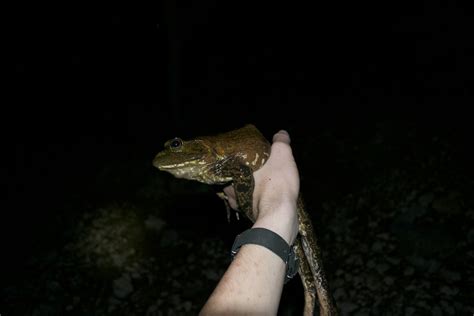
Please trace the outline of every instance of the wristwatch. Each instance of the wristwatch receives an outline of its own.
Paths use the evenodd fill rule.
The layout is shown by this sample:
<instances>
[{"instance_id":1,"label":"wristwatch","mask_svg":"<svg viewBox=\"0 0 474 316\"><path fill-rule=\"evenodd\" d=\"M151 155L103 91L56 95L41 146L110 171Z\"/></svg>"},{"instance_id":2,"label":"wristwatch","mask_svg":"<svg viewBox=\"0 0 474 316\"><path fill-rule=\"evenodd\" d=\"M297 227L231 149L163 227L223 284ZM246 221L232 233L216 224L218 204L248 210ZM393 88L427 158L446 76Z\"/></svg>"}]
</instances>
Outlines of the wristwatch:
<instances>
[{"instance_id":1,"label":"wristwatch","mask_svg":"<svg viewBox=\"0 0 474 316\"><path fill-rule=\"evenodd\" d=\"M241 246L245 244L256 244L264 247L270 250L280 257L284 262L287 268L286 272L285 283L292 279L297 272L298 268L298 260L296 257L294 250L294 246L290 246L281 236L270 230L263 228L251 228L238 235L233 244L231 252L232 260L238 252Z\"/></svg>"}]
</instances>

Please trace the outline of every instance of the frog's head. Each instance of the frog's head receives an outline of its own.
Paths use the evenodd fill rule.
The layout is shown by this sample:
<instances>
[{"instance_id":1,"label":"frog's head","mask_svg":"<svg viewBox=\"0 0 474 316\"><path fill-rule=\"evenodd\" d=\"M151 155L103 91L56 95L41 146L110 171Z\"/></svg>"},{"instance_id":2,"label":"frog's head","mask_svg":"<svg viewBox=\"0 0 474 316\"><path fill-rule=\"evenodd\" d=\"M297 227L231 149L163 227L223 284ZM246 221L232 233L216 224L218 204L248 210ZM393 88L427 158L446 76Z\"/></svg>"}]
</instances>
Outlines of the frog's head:
<instances>
[{"instance_id":1,"label":"frog's head","mask_svg":"<svg viewBox=\"0 0 474 316\"><path fill-rule=\"evenodd\" d=\"M168 172L178 178L183 178L193 180L202 180L200 179L218 159L217 153L207 144L205 140L198 139L186 141L176 137L167 141L164 145L164 149L156 155L153 161L153 165L160 170Z\"/></svg>"}]
</instances>

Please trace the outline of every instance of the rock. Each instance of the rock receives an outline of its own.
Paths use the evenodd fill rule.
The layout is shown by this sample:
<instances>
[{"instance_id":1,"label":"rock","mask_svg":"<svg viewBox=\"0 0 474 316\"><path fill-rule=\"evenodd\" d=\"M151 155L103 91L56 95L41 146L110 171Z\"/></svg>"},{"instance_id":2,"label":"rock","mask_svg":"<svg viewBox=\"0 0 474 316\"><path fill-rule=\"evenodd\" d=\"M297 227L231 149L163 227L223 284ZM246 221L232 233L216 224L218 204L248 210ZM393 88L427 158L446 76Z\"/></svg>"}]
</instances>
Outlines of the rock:
<instances>
[{"instance_id":1,"label":"rock","mask_svg":"<svg viewBox=\"0 0 474 316\"><path fill-rule=\"evenodd\" d=\"M359 248L360 252L365 253L369 252L369 248L367 244L363 244L359 246Z\"/></svg>"},{"instance_id":2,"label":"rock","mask_svg":"<svg viewBox=\"0 0 474 316\"><path fill-rule=\"evenodd\" d=\"M420 217L426 214L427 212L428 211L426 207L414 206L407 208L407 211L405 219L407 219L409 223L413 223L414 222L416 218Z\"/></svg>"},{"instance_id":3,"label":"rock","mask_svg":"<svg viewBox=\"0 0 474 316\"><path fill-rule=\"evenodd\" d=\"M107 309L108 313L112 313L117 307L118 305L119 307L120 302L117 298L111 297L108 301L109 305Z\"/></svg>"},{"instance_id":4,"label":"rock","mask_svg":"<svg viewBox=\"0 0 474 316\"><path fill-rule=\"evenodd\" d=\"M117 267L123 267L121 266L125 265L127 258L124 256L117 254L113 253L115 254L111 254L110 258L112 262L113 265Z\"/></svg>"},{"instance_id":5,"label":"rock","mask_svg":"<svg viewBox=\"0 0 474 316\"><path fill-rule=\"evenodd\" d=\"M366 284L369 289L373 291L377 290L380 286L380 281L374 274L370 274L367 278L366 280Z\"/></svg>"},{"instance_id":6,"label":"rock","mask_svg":"<svg viewBox=\"0 0 474 316\"><path fill-rule=\"evenodd\" d=\"M376 269L379 274L384 274L388 269L389 271L390 266L387 264L383 263L376 265Z\"/></svg>"},{"instance_id":7,"label":"rock","mask_svg":"<svg viewBox=\"0 0 474 316\"><path fill-rule=\"evenodd\" d=\"M366 309L362 309L362 310L357 311L355 315L354 313L354 316L364 316L371 315L370 310Z\"/></svg>"},{"instance_id":8,"label":"rock","mask_svg":"<svg viewBox=\"0 0 474 316\"><path fill-rule=\"evenodd\" d=\"M156 310L157 312L158 308L156 305L153 305L149 306L147 310L145 315L147 316L156 315Z\"/></svg>"},{"instance_id":9,"label":"rock","mask_svg":"<svg viewBox=\"0 0 474 316\"><path fill-rule=\"evenodd\" d=\"M332 285L336 288L341 287L343 287L345 283L344 279L340 278L338 278L334 280L333 283L335 285Z\"/></svg>"},{"instance_id":10,"label":"rock","mask_svg":"<svg viewBox=\"0 0 474 316\"><path fill-rule=\"evenodd\" d=\"M390 239L390 235L387 233L380 233L375 236L378 238L384 240L388 240Z\"/></svg>"},{"instance_id":11,"label":"rock","mask_svg":"<svg viewBox=\"0 0 474 316\"><path fill-rule=\"evenodd\" d=\"M363 265L363 261L361 256L359 255L351 255L344 261L348 264L352 265L361 266Z\"/></svg>"},{"instance_id":12,"label":"rock","mask_svg":"<svg viewBox=\"0 0 474 316\"><path fill-rule=\"evenodd\" d=\"M461 204L459 198L459 193L455 192L452 192L446 196L437 199L432 203L432 207L437 211L441 213L448 214L459 214L462 210Z\"/></svg>"},{"instance_id":13,"label":"rock","mask_svg":"<svg viewBox=\"0 0 474 316\"><path fill-rule=\"evenodd\" d=\"M467 240L470 242L474 242L474 229L472 229L468 232L467 236Z\"/></svg>"},{"instance_id":14,"label":"rock","mask_svg":"<svg viewBox=\"0 0 474 316\"><path fill-rule=\"evenodd\" d=\"M417 304L417 306L421 307L427 310L431 309L430 308L430 306L424 301L418 301Z\"/></svg>"},{"instance_id":15,"label":"rock","mask_svg":"<svg viewBox=\"0 0 474 316\"><path fill-rule=\"evenodd\" d=\"M419 197L418 201L421 206L425 208L429 206L432 202L435 196L433 193L427 193Z\"/></svg>"},{"instance_id":16,"label":"rock","mask_svg":"<svg viewBox=\"0 0 474 316\"><path fill-rule=\"evenodd\" d=\"M442 286L440 290L441 293L446 295L451 296L456 295L459 291L458 289L449 287L450 286Z\"/></svg>"},{"instance_id":17,"label":"rock","mask_svg":"<svg viewBox=\"0 0 474 316\"><path fill-rule=\"evenodd\" d=\"M372 259L367 262L367 267L370 268L374 268L376 266L375 261L373 261Z\"/></svg>"},{"instance_id":18,"label":"rock","mask_svg":"<svg viewBox=\"0 0 474 316\"><path fill-rule=\"evenodd\" d=\"M415 255L412 256L407 259L411 262L409 263L413 264L416 267L421 269L424 270L426 269L427 263L425 259L419 256Z\"/></svg>"},{"instance_id":19,"label":"rock","mask_svg":"<svg viewBox=\"0 0 474 316\"><path fill-rule=\"evenodd\" d=\"M385 284L389 285L393 285L394 281L394 279L395 278L391 277L388 276L384 278L384 280Z\"/></svg>"},{"instance_id":20,"label":"rock","mask_svg":"<svg viewBox=\"0 0 474 316\"><path fill-rule=\"evenodd\" d=\"M210 280L215 281L219 280L220 276L213 270L207 270L203 272L204 276Z\"/></svg>"},{"instance_id":21,"label":"rock","mask_svg":"<svg viewBox=\"0 0 474 316\"><path fill-rule=\"evenodd\" d=\"M403 315L409 316L413 315L414 313L415 315L416 309L413 307L409 307L405 308L405 314Z\"/></svg>"},{"instance_id":22,"label":"rock","mask_svg":"<svg viewBox=\"0 0 474 316\"><path fill-rule=\"evenodd\" d=\"M346 291L342 288L337 288L334 292L334 294L333 295L335 300L337 301L345 297L347 297L347 295Z\"/></svg>"},{"instance_id":23,"label":"rock","mask_svg":"<svg viewBox=\"0 0 474 316\"><path fill-rule=\"evenodd\" d=\"M416 291L417 289L417 287L413 284L411 284L405 287L406 292L407 291Z\"/></svg>"},{"instance_id":24,"label":"rock","mask_svg":"<svg viewBox=\"0 0 474 316\"><path fill-rule=\"evenodd\" d=\"M187 262L189 263L193 263L196 259L196 256L194 254L190 254L187 258Z\"/></svg>"},{"instance_id":25,"label":"rock","mask_svg":"<svg viewBox=\"0 0 474 316\"><path fill-rule=\"evenodd\" d=\"M56 306L50 305L41 304L32 311L31 315L33 316L52 315L59 315L60 313Z\"/></svg>"},{"instance_id":26,"label":"rock","mask_svg":"<svg viewBox=\"0 0 474 316\"><path fill-rule=\"evenodd\" d=\"M414 268L410 266L410 267L405 268L403 274L406 276L410 276L414 274L415 270Z\"/></svg>"},{"instance_id":27,"label":"rock","mask_svg":"<svg viewBox=\"0 0 474 316\"><path fill-rule=\"evenodd\" d=\"M140 273L139 273L135 271L131 273L131 277L134 279L140 279L141 277Z\"/></svg>"},{"instance_id":28,"label":"rock","mask_svg":"<svg viewBox=\"0 0 474 316\"><path fill-rule=\"evenodd\" d=\"M61 291L61 285L56 281L50 281L46 283L46 288L49 290L47 291L56 292Z\"/></svg>"},{"instance_id":29,"label":"rock","mask_svg":"<svg viewBox=\"0 0 474 316\"><path fill-rule=\"evenodd\" d=\"M167 223L163 220L159 218L152 215L150 215L145 221L145 225L146 229L150 230L156 233L162 232L161 231L166 224Z\"/></svg>"},{"instance_id":30,"label":"rock","mask_svg":"<svg viewBox=\"0 0 474 316\"><path fill-rule=\"evenodd\" d=\"M443 314L439 306L434 306L436 307L433 307L431 311L433 316L442 316Z\"/></svg>"},{"instance_id":31,"label":"rock","mask_svg":"<svg viewBox=\"0 0 474 316\"><path fill-rule=\"evenodd\" d=\"M181 299L179 295L176 294L172 295L169 299L170 303L175 306L177 306L181 305Z\"/></svg>"},{"instance_id":32,"label":"rock","mask_svg":"<svg viewBox=\"0 0 474 316\"><path fill-rule=\"evenodd\" d=\"M447 312L448 314L453 315L455 314L455 311L452 305L446 301L442 299L441 304L443 308L443 311Z\"/></svg>"},{"instance_id":33,"label":"rock","mask_svg":"<svg viewBox=\"0 0 474 316\"><path fill-rule=\"evenodd\" d=\"M338 305L339 309L340 309L342 314L348 314L356 310L359 306L353 303L349 302L343 302L339 304Z\"/></svg>"},{"instance_id":34,"label":"rock","mask_svg":"<svg viewBox=\"0 0 474 316\"><path fill-rule=\"evenodd\" d=\"M455 282L461 280L461 276L460 273L448 270L442 270L441 269L440 274L446 281L451 282Z\"/></svg>"},{"instance_id":35,"label":"rock","mask_svg":"<svg viewBox=\"0 0 474 316\"><path fill-rule=\"evenodd\" d=\"M419 193L415 190L414 190L410 192L410 195L409 193L406 199L407 203L408 202L414 201L413 200L416 196Z\"/></svg>"},{"instance_id":36,"label":"rock","mask_svg":"<svg viewBox=\"0 0 474 316\"><path fill-rule=\"evenodd\" d=\"M188 301L185 301L183 304L183 308L185 312L190 312L192 308L192 302Z\"/></svg>"},{"instance_id":37,"label":"rock","mask_svg":"<svg viewBox=\"0 0 474 316\"><path fill-rule=\"evenodd\" d=\"M375 241L377 242L373 243L372 247L372 251L379 252L384 249L384 243L379 241Z\"/></svg>"},{"instance_id":38,"label":"rock","mask_svg":"<svg viewBox=\"0 0 474 316\"><path fill-rule=\"evenodd\" d=\"M394 265L398 265L400 263L401 259L396 257L387 257L385 258L390 264Z\"/></svg>"},{"instance_id":39,"label":"rock","mask_svg":"<svg viewBox=\"0 0 474 316\"><path fill-rule=\"evenodd\" d=\"M358 287L362 285L364 281L362 277L358 275L357 275L353 277L353 282L352 282L355 287Z\"/></svg>"},{"instance_id":40,"label":"rock","mask_svg":"<svg viewBox=\"0 0 474 316\"><path fill-rule=\"evenodd\" d=\"M131 281L131 277L127 274L123 274L120 278L113 281L113 289L114 295L118 298L122 299L126 297L131 293L132 293L134 289Z\"/></svg>"},{"instance_id":41,"label":"rock","mask_svg":"<svg viewBox=\"0 0 474 316\"><path fill-rule=\"evenodd\" d=\"M175 245L177 240L178 240L178 234L176 231L169 229L168 229L164 231L162 237L161 236L160 246L163 247L167 247Z\"/></svg>"},{"instance_id":42,"label":"rock","mask_svg":"<svg viewBox=\"0 0 474 316\"><path fill-rule=\"evenodd\" d=\"M427 272L429 273L433 273L437 272L441 265L441 263L437 260L431 259L427 261L428 267Z\"/></svg>"}]
</instances>

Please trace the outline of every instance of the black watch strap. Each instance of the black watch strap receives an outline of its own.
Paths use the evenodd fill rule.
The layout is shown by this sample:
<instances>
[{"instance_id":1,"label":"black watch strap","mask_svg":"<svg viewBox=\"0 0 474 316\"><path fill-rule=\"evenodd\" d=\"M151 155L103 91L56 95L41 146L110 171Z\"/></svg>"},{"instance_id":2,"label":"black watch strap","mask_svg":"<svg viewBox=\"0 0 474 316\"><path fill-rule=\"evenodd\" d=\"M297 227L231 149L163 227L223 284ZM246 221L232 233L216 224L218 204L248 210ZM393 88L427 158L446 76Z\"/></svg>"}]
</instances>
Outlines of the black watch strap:
<instances>
[{"instance_id":1,"label":"black watch strap","mask_svg":"<svg viewBox=\"0 0 474 316\"><path fill-rule=\"evenodd\" d=\"M237 236L232 247L231 255L234 257L242 245L247 244L256 244L264 247L272 251L282 259L287 266L287 270L285 283L297 273L298 265L297 259L295 255L293 247L288 245L284 239L273 231L263 228L253 228L245 231Z\"/></svg>"}]
</instances>

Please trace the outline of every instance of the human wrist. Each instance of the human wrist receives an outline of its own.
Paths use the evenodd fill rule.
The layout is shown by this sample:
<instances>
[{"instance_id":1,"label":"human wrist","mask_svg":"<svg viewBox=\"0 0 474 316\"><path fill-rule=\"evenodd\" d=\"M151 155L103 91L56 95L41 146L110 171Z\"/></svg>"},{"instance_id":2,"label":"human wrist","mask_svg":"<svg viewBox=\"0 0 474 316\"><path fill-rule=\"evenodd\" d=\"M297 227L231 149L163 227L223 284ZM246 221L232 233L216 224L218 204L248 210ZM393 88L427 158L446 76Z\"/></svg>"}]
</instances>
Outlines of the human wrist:
<instances>
[{"instance_id":1,"label":"human wrist","mask_svg":"<svg viewBox=\"0 0 474 316\"><path fill-rule=\"evenodd\" d=\"M271 210L266 210L262 209L259 214L252 228L258 228L256 227L264 228L268 229L276 233L282 237L289 245L293 244L295 239L298 232L298 222L296 208L296 203L289 202L287 203L283 203Z\"/></svg>"}]
</instances>

